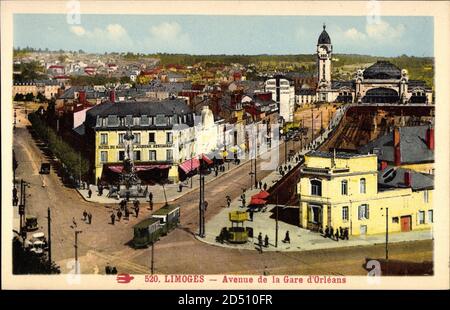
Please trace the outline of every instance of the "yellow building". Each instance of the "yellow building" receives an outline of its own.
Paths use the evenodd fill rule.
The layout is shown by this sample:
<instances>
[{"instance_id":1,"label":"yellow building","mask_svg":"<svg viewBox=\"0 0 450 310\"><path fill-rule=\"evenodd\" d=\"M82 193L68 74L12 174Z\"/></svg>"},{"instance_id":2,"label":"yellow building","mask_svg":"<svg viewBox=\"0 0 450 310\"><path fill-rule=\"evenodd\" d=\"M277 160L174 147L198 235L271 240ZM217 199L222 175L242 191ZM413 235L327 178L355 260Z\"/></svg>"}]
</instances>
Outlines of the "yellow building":
<instances>
[{"instance_id":1,"label":"yellow building","mask_svg":"<svg viewBox=\"0 0 450 310\"><path fill-rule=\"evenodd\" d=\"M151 182L165 180L176 182L180 179L180 173L188 173L198 167L198 160L190 161L215 150L217 146L218 127L215 123L211 110L206 107L199 116L195 115L189 107L180 98L148 102L106 102L92 108L86 113L85 130L95 146L92 158L95 180L104 179L117 180L122 170L126 151L124 137L129 127L134 137L132 150L134 164L139 177L145 182Z\"/></svg>"},{"instance_id":2,"label":"yellow building","mask_svg":"<svg viewBox=\"0 0 450 310\"><path fill-rule=\"evenodd\" d=\"M325 230L326 226L337 228L348 228L350 235L359 235L385 233L386 229L386 215L388 218L388 228L390 232L430 229L433 222L433 208L432 201L434 176L406 169L393 167L387 167L383 170L377 171L377 156L373 154L368 155L341 153L337 154L313 151L305 155L305 161L301 169L301 175L297 190L300 202L300 226L313 230Z\"/></svg>"}]
</instances>

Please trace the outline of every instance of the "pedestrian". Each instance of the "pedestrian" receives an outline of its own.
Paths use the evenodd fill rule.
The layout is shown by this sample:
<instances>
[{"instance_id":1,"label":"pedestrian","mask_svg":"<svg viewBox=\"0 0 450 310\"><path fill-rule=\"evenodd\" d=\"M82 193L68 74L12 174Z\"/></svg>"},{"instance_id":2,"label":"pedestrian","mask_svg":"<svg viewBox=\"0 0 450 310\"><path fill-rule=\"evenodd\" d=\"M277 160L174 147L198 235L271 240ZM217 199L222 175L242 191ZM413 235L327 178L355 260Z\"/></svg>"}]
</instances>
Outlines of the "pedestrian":
<instances>
[{"instance_id":1,"label":"pedestrian","mask_svg":"<svg viewBox=\"0 0 450 310\"><path fill-rule=\"evenodd\" d=\"M330 230L329 235L332 240L334 237L334 230L332 226L330 226Z\"/></svg>"},{"instance_id":2,"label":"pedestrian","mask_svg":"<svg viewBox=\"0 0 450 310\"><path fill-rule=\"evenodd\" d=\"M103 192L103 188L101 184L98 186L98 196L102 196Z\"/></svg>"},{"instance_id":3,"label":"pedestrian","mask_svg":"<svg viewBox=\"0 0 450 310\"><path fill-rule=\"evenodd\" d=\"M229 208L231 204L231 199L229 195L226 196L227 207Z\"/></svg>"},{"instance_id":4,"label":"pedestrian","mask_svg":"<svg viewBox=\"0 0 450 310\"><path fill-rule=\"evenodd\" d=\"M126 201L128 202L130 199L130 193L128 190L126 193Z\"/></svg>"},{"instance_id":5,"label":"pedestrian","mask_svg":"<svg viewBox=\"0 0 450 310\"><path fill-rule=\"evenodd\" d=\"M208 203L208 201L204 201L204 210L207 211Z\"/></svg>"},{"instance_id":6,"label":"pedestrian","mask_svg":"<svg viewBox=\"0 0 450 310\"><path fill-rule=\"evenodd\" d=\"M110 266L109 265L108 263L105 267L105 273L107 274L111 274L111 270L112 271Z\"/></svg>"},{"instance_id":7,"label":"pedestrian","mask_svg":"<svg viewBox=\"0 0 450 310\"><path fill-rule=\"evenodd\" d=\"M139 211L140 209L138 205L135 209L136 219L138 217Z\"/></svg>"},{"instance_id":8,"label":"pedestrian","mask_svg":"<svg viewBox=\"0 0 450 310\"><path fill-rule=\"evenodd\" d=\"M153 196L152 192L149 192L149 201L153 201Z\"/></svg>"},{"instance_id":9,"label":"pedestrian","mask_svg":"<svg viewBox=\"0 0 450 310\"><path fill-rule=\"evenodd\" d=\"M246 204L245 195L244 198L242 200L242 207L245 208Z\"/></svg>"},{"instance_id":10,"label":"pedestrian","mask_svg":"<svg viewBox=\"0 0 450 310\"><path fill-rule=\"evenodd\" d=\"M291 170L291 165L289 163L288 168L288 170Z\"/></svg>"},{"instance_id":11,"label":"pedestrian","mask_svg":"<svg viewBox=\"0 0 450 310\"><path fill-rule=\"evenodd\" d=\"M91 224L92 222L92 215L89 211L88 216L88 223Z\"/></svg>"},{"instance_id":12,"label":"pedestrian","mask_svg":"<svg viewBox=\"0 0 450 310\"><path fill-rule=\"evenodd\" d=\"M182 186L183 188L181 181L179 184L179 192L182 192Z\"/></svg>"},{"instance_id":13,"label":"pedestrian","mask_svg":"<svg viewBox=\"0 0 450 310\"><path fill-rule=\"evenodd\" d=\"M83 213L83 219L86 223L87 214L88 215L86 210L84 210Z\"/></svg>"},{"instance_id":14,"label":"pedestrian","mask_svg":"<svg viewBox=\"0 0 450 310\"><path fill-rule=\"evenodd\" d=\"M259 188L262 189L262 181L259 181Z\"/></svg>"},{"instance_id":15,"label":"pedestrian","mask_svg":"<svg viewBox=\"0 0 450 310\"><path fill-rule=\"evenodd\" d=\"M117 274L118 272L116 267L114 266L111 270L111 274Z\"/></svg>"},{"instance_id":16,"label":"pedestrian","mask_svg":"<svg viewBox=\"0 0 450 310\"><path fill-rule=\"evenodd\" d=\"M150 201L149 203L150 211L154 210L153 209L153 201Z\"/></svg>"},{"instance_id":17,"label":"pedestrian","mask_svg":"<svg viewBox=\"0 0 450 310\"><path fill-rule=\"evenodd\" d=\"M345 238L345 240L349 240L349 233L348 228L345 228L344 232Z\"/></svg>"},{"instance_id":18,"label":"pedestrian","mask_svg":"<svg viewBox=\"0 0 450 310\"><path fill-rule=\"evenodd\" d=\"M266 233L264 240L264 245L267 249L269 245L269 238L267 234Z\"/></svg>"},{"instance_id":19,"label":"pedestrian","mask_svg":"<svg viewBox=\"0 0 450 310\"><path fill-rule=\"evenodd\" d=\"M215 169L215 177L219 176L218 175L218 169Z\"/></svg>"},{"instance_id":20,"label":"pedestrian","mask_svg":"<svg viewBox=\"0 0 450 310\"><path fill-rule=\"evenodd\" d=\"M253 219L254 211L252 210L250 210L249 214L250 212L250 221L254 222L253 221Z\"/></svg>"},{"instance_id":21,"label":"pedestrian","mask_svg":"<svg viewBox=\"0 0 450 310\"><path fill-rule=\"evenodd\" d=\"M125 207L124 214L125 212L125 217L123 217L128 219L129 217L129 211L127 207Z\"/></svg>"},{"instance_id":22,"label":"pedestrian","mask_svg":"<svg viewBox=\"0 0 450 310\"><path fill-rule=\"evenodd\" d=\"M263 243L262 233L260 232L258 236L258 242L260 253L262 253L262 249Z\"/></svg>"},{"instance_id":23,"label":"pedestrian","mask_svg":"<svg viewBox=\"0 0 450 310\"><path fill-rule=\"evenodd\" d=\"M268 190L267 189L267 185L265 182L263 186L264 191Z\"/></svg>"},{"instance_id":24,"label":"pedestrian","mask_svg":"<svg viewBox=\"0 0 450 310\"><path fill-rule=\"evenodd\" d=\"M89 187L88 194L88 198L91 198L92 194L92 191Z\"/></svg>"},{"instance_id":25,"label":"pedestrian","mask_svg":"<svg viewBox=\"0 0 450 310\"><path fill-rule=\"evenodd\" d=\"M134 208L138 208L139 206L139 200L135 199L133 202L133 204Z\"/></svg>"},{"instance_id":26,"label":"pedestrian","mask_svg":"<svg viewBox=\"0 0 450 310\"><path fill-rule=\"evenodd\" d=\"M117 216L119 222L122 216L122 211L120 209L117 211Z\"/></svg>"},{"instance_id":27,"label":"pedestrian","mask_svg":"<svg viewBox=\"0 0 450 310\"><path fill-rule=\"evenodd\" d=\"M115 223L115 216L114 211L111 215L111 224L114 225Z\"/></svg>"},{"instance_id":28,"label":"pedestrian","mask_svg":"<svg viewBox=\"0 0 450 310\"><path fill-rule=\"evenodd\" d=\"M264 270L263 275L266 276L270 275L269 274L267 267L266 265L264 268Z\"/></svg>"},{"instance_id":29,"label":"pedestrian","mask_svg":"<svg viewBox=\"0 0 450 310\"><path fill-rule=\"evenodd\" d=\"M289 231L286 231L285 237L283 241L285 243L289 243L290 245L290 240Z\"/></svg>"},{"instance_id":30,"label":"pedestrian","mask_svg":"<svg viewBox=\"0 0 450 310\"><path fill-rule=\"evenodd\" d=\"M324 237L327 238L328 238L329 234L329 229L328 224L325 229L325 232Z\"/></svg>"},{"instance_id":31,"label":"pedestrian","mask_svg":"<svg viewBox=\"0 0 450 310\"><path fill-rule=\"evenodd\" d=\"M339 227L339 234L342 240L343 236L343 231L342 227Z\"/></svg>"}]
</instances>

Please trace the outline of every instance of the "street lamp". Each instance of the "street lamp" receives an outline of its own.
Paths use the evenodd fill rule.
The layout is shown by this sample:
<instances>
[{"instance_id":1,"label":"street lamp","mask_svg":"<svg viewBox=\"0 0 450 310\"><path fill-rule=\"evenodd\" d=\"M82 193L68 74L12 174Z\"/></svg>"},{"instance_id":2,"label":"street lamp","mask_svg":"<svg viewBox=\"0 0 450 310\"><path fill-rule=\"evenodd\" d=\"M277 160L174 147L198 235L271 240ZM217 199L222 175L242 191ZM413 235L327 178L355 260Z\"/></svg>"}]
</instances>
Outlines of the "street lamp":
<instances>
[{"instance_id":1,"label":"street lamp","mask_svg":"<svg viewBox=\"0 0 450 310\"><path fill-rule=\"evenodd\" d=\"M73 223L74 225L69 226L73 229L74 229L75 242L74 243L75 261L75 274L77 274L79 273L78 262L78 234L82 233L82 231L76 229L77 225L75 221Z\"/></svg>"}]
</instances>

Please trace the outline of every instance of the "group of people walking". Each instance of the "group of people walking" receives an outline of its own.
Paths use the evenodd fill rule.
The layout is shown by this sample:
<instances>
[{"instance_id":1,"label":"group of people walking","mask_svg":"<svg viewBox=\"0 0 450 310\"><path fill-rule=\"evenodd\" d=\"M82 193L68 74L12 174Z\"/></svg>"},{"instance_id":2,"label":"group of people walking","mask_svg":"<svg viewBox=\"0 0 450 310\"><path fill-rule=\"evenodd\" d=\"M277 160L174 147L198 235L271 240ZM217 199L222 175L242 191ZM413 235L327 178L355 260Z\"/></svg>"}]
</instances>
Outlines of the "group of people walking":
<instances>
[{"instance_id":1,"label":"group of people walking","mask_svg":"<svg viewBox=\"0 0 450 310\"><path fill-rule=\"evenodd\" d=\"M119 207L116 213L113 211L110 217L111 217L111 224L114 225L117 217L117 221L120 221L122 217L128 219L131 213L128 207L128 202L125 198L119 203ZM137 218L139 214L140 208L140 204L139 200L135 199L133 202L133 208L136 219Z\"/></svg>"},{"instance_id":2,"label":"group of people walking","mask_svg":"<svg viewBox=\"0 0 450 310\"><path fill-rule=\"evenodd\" d=\"M323 231L323 235L325 238L329 238L336 241L339 241L339 239L345 240L349 240L349 232L348 228L344 228L340 227L338 229L334 230L334 229L331 225L330 227L327 225L324 232Z\"/></svg>"},{"instance_id":3,"label":"group of people walking","mask_svg":"<svg viewBox=\"0 0 450 310\"><path fill-rule=\"evenodd\" d=\"M90 224L92 223L92 215L91 213L86 211L85 209L83 212L83 219L85 223Z\"/></svg>"}]
</instances>

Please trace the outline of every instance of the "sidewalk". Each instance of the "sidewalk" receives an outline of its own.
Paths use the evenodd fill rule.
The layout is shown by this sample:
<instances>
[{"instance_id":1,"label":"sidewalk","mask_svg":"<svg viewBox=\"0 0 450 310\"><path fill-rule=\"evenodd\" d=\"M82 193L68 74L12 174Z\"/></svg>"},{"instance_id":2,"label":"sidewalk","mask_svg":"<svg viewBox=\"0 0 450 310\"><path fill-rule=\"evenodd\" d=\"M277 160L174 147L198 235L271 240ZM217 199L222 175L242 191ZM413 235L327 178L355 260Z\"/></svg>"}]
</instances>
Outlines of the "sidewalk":
<instances>
[{"instance_id":1,"label":"sidewalk","mask_svg":"<svg viewBox=\"0 0 450 310\"><path fill-rule=\"evenodd\" d=\"M337 241L323 237L318 233L279 221L278 224L278 247L275 247L275 236L276 226L275 213L270 212L276 205L269 205L266 212L254 212L253 222L248 220L244 226L253 228L254 237L245 244L222 244L215 241L216 235L217 237L223 227L231 227L231 223L228 219L228 212L239 210L242 211L247 210L234 203L232 207L224 209L207 223L205 228L206 232L205 238L201 238L197 236L198 240L212 245L235 249L258 250L258 234L262 232L263 241L266 234L269 238L269 248L263 247L263 251L302 251L326 249L342 247L365 246L385 243L385 234L352 237L348 240L341 240ZM429 229L425 231L416 231L400 233L389 233L389 243L432 239L434 237ZM282 243L286 232L289 231L290 239L290 243Z\"/></svg>"}]
</instances>

